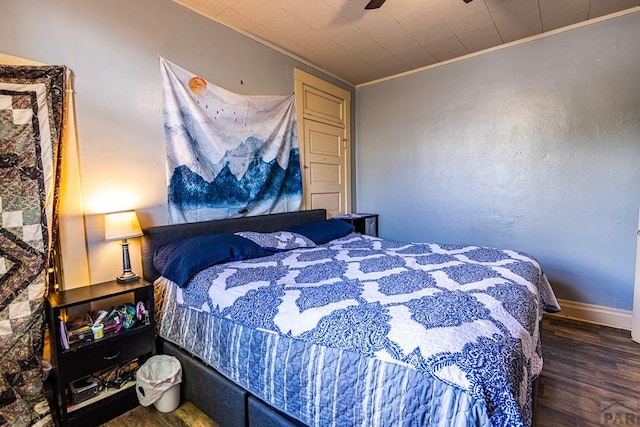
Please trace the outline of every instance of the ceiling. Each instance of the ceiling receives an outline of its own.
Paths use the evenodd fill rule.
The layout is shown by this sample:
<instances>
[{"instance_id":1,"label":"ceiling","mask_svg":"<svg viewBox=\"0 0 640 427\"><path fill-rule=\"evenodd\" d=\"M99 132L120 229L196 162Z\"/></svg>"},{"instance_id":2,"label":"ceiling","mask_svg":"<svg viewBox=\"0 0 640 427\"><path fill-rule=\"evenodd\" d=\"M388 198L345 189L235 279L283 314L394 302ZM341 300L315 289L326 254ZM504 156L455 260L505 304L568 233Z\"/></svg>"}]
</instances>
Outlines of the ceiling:
<instances>
[{"instance_id":1,"label":"ceiling","mask_svg":"<svg viewBox=\"0 0 640 427\"><path fill-rule=\"evenodd\" d=\"M628 9L640 6L640 0L476 0L466 3L462 0L388 0L380 9L368 10L363 9L369 0L173 0L220 23L280 49L352 85L356 85L439 63L479 51Z\"/></svg>"}]
</instances>

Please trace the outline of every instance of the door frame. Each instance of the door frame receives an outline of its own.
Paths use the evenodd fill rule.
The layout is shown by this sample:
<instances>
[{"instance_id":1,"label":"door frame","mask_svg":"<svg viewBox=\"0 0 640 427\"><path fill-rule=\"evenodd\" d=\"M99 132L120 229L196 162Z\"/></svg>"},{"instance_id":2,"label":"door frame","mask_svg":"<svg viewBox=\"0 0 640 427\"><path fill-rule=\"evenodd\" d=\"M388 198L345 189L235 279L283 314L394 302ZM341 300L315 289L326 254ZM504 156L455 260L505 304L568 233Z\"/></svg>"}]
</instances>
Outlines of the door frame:
<instances>
[{"instance_id":1,"label":"door frame","mask_svg":"<svg viewBox=\"0 0 640 427\"><path fill-rule=\"evenodd\" d=\"M631 327L631 333L632 339L640 344L640 210L639 208L638 230L636 234L636 238L637 242L636 247L636 260L635 273L634 296Z\"/></svg>"}]
</instances>

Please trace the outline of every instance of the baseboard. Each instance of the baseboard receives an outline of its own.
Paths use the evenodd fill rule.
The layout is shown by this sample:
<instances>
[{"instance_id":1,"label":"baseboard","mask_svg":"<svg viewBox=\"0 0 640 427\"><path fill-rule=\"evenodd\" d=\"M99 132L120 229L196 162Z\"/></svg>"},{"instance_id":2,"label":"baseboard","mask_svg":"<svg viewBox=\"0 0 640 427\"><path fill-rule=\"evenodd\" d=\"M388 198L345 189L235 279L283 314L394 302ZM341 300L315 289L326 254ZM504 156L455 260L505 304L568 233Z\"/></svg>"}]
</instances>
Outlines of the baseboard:
<instances>
[{"instance_id":1,"label":"baseboard","mask_svg":"<svg viewBox=\"0 0 640 427\"><path fill-rule=\"evenodd\" d=\"M545 313L545 316L572 319L625 330L631 330L632 318L632 311L619 309L608 307L589 304L567 300L557 299L562 309L560 313Z\"/></svg>"}]
</instances>

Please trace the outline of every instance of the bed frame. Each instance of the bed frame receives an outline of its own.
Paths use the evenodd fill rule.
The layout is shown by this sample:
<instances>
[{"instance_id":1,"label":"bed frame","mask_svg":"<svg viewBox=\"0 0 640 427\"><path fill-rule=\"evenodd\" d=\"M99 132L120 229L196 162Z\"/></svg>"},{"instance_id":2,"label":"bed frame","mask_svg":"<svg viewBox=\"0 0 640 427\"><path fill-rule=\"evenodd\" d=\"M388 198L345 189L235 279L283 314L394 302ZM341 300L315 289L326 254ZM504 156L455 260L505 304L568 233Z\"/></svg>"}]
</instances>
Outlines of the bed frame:
<instances>
[{"instance_id":1,"label":"bed frame","mask_svg":"<svg viewBox=\"0 0 640 427\"><path fill-rule=\"evenodd\" d=\"M233 427L244 426L257 427L303 426L305 425L272 407L228 379L197 357L178 346L159 337L157 347L160 353L174 355L181 361L183 372L183 380L181 386L181 399L190 401L222 427ZM230 233L240 231L273 232L297 225L326 219L326 211L322 209L211 221L151 227L145 229L141 244L142 250L143 277L151 283L161 275L153 266L153 253L161 246L176 240L210 233ZM537 400L538 378L533 383L533 425L535 425L535 411Z\"/></svg>"},{"instance_id":2,"label":"bed frame","mask_svg":"<svg viewBox=\"0 0 640 427\"><path fill-rule=\"evenodd\" d=\"M243 426L259 427L276 426L302 426L305 425L268 405L228 379L198 358L178 346L159 337L157 347L159 352L176 356L182 364L183 376L181 387L181 399L188 400L194 404L222 427L228 426L232 427ZM154 282L161 274L153 267L153 254L159 247L173 241L204 234L223 233L231 233L241 231L274 232L297 225L326 219L326 209L304 211L209 221L152 227L144 229L144 235L141 240L143 276L148 282Z\"/></svg>"}]
</instances>

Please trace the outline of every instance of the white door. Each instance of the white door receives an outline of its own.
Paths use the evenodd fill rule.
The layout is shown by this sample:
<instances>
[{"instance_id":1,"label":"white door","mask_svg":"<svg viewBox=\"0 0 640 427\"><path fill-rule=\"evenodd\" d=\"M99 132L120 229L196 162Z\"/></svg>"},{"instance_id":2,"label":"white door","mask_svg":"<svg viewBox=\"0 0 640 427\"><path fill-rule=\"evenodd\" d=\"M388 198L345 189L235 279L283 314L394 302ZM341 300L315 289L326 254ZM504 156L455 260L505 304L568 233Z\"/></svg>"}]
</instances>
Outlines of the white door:
<instances>
[{"instance_id":1,"label":"white door","mask_svg":"<svg viewBox=\"0 0 640 427\"><path fill-rule=\"evenodd\" d=\"M296 102L300 155L303 171L303 209L325 208L329 217L351 212L351 180L350 107L350 92L336 86L300 70L295 69L296 89Z\"/></svg>"}]
</instances>

